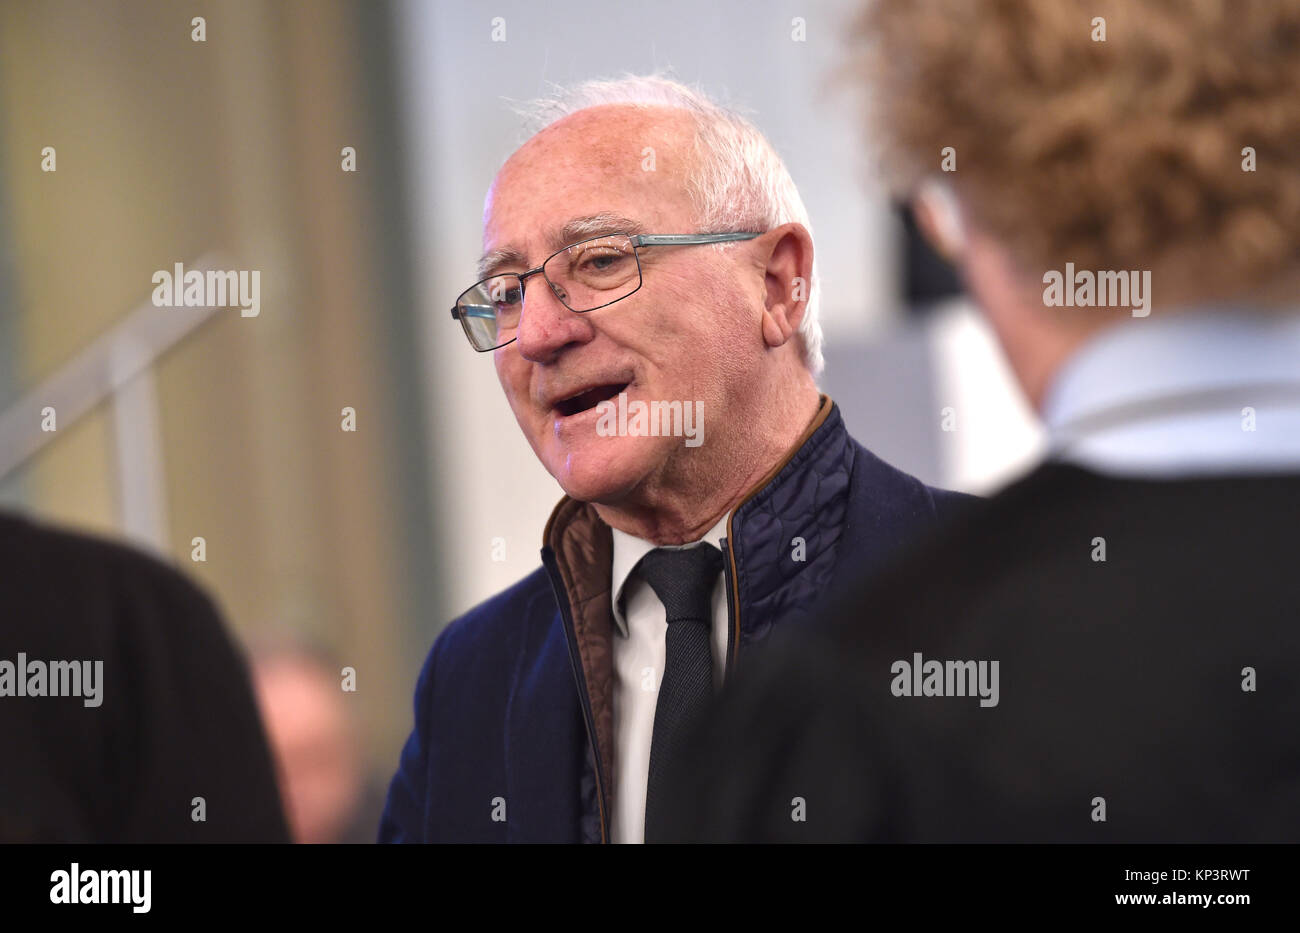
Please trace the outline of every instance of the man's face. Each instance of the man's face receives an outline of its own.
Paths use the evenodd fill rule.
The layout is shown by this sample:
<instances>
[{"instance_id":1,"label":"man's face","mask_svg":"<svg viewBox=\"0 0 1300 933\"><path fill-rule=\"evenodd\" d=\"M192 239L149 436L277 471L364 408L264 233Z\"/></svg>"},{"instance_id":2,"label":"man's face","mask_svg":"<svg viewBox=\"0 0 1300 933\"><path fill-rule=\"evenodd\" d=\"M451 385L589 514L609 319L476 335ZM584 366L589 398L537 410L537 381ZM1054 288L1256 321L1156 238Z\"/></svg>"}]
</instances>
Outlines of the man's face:
<instances>
[{"instance_id":1,"label":"man's face","mask_svg":"<svg viewBox=\"0 0 1300 933\"><path fill-rule=\"evenodd\" d=\"M705 446L726 443L725 415L760 370L763 273L745 260L744 243L719 251L709 246L640 248L641 290L609 306L583 314L566 309L538 275L528 279L515 342L494 351L498 376L520 426L540 460L568 494L580 500L614 504L678 484L709 456L703 447L686 447L684 437L601 436L599 402L626 393L628 402L701 402ZM484 273L525 271L538 266L556 250L592 235L607 233L699 233L687 187L695 128L687 115L669 110L606 106L575 113L529 140L502 168L489 193L484 232L484 255L509 256ZM575 234L573 224L603 215L621 219Z\"/></svg>"}]
</instances>

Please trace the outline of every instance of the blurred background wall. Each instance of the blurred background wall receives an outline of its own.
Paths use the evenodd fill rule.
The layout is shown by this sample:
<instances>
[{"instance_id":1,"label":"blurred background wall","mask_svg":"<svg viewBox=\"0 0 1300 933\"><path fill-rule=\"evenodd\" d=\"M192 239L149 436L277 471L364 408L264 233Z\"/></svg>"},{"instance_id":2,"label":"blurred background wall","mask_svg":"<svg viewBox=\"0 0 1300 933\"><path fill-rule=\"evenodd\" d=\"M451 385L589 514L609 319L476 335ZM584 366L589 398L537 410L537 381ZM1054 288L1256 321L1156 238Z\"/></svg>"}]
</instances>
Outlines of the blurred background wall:
<instances>
[{"instance_id":1,"label":"blurred background wall","mask_svg":"<svg viewBox=\"0 0 1300 933\"><path fill-rule=\"evenodd\" d=\"M669 0L594 6L588 2L342 2L84 0L0 3L0 433L13 466L0 476L0 505L114 537L124 535L174 563L216 597L241 641L250 646L301 643L357 670L357 692L348 698L362 735L365 772L381 783L391 771L410 723L415 673L436 632L453 616L537 567L542 525L561 492L533 457L512 419L488 356L474 354L445 310L471 280L479 251L482 196L502 160L523 140L511 102L544 95L552 84L661 69L747 113L782 153L811 211L823 282L826 389L839 402L856 437L877 453L932 483L985 492L1024 469L1041 440L983 324L949 284L933 282L899 216L871 184L854 101L835 86L848 0ZM81 418L61 418L53 433L31 414L79 356L104 345L138 307L140 327L191 314L194 326L155 361L130 378L103 374L83 356L81 386L108 385L112 391ZM150 307L155 271L217 255L222 268L259 270L261 313ZM341 430L344 407L356 410L356 431ZM206 539L206 561L192 560L194 537ZM355 171L344 171L345 147L355 149ZM955 430L943 430L944 409L955 413Z\"/></svg>"}]
</instances>

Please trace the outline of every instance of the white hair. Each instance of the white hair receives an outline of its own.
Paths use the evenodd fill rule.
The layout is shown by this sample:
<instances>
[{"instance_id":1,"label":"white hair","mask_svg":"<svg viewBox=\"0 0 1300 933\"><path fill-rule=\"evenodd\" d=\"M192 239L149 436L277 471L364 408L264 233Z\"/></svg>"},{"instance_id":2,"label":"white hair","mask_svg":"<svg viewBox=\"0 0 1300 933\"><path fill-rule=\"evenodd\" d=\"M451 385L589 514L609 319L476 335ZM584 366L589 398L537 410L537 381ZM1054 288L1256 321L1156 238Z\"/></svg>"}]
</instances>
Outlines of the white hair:
<instances>
[{"instance_id":1,"label":"white hair","mask_svg":"<svg viewBox=\"0 0 1300 933\"><path fill-rule=\"evenodd\" d=\"M793 180L778 153L754 125L738 113L720 106L701 92L658 74L645 76L629 75L618 79L589 81L566 88L557 88L554 94L518 107L532 135L567 116L592 107L617 104L644 107L662 107L688 112L696 120L696 164L688 184L702 232L763 231L793 221L812 231L807 211ZM823 370L822 333L818 315L819 289L815 256L811 279L808 284L807 303L799 329L805 363L815 377Z\"/></svg>"}]
</instances>

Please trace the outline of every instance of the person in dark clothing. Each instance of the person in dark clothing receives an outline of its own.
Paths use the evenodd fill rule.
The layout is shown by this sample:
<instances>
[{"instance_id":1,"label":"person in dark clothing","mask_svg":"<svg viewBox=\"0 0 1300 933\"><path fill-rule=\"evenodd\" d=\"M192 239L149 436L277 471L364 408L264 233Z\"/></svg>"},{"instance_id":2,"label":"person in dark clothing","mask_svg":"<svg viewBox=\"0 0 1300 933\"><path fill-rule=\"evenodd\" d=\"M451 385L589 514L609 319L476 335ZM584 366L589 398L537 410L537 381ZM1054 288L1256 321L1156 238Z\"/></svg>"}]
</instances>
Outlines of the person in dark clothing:
<instances>
[{"instance_id":1,"label":"person in dark clothing","mask_svg":"<svg viewBox=\"0 0 1300 933\"><path fill-rule=\"evenodd\" d=\"M174 570L127 547L83 535L44 527L13 515L0 515L0 589L5 595L0 638L0 843L289 842L270 755L242 656L228 636L212 602Z\"/></svg>"},{"instance_id":2,"label":"person in dark clothing","mask_svg":"<svg viewBox=\"0 0 1300 933\"><path fill-rule=\"evenodd\" d=\"M661 838L662 775L714 690L774 631L799 632L820 595L846 578L864 576L908 541L932 531L968 497L936 490L882 462L850 437L836 405L816 387L821 337L816 320L812 241L803 204L779 157L753 126L672 81L653 77L591 83L547 111L551 122L508 159L490 190L479 283L462 293L453 312L475 350L490 352L523 435L566 493L543 532L542 568L448 625L429 654L415 691L414 727L391 783L379 835L382 842L641 842ZM645 146L657 153L657 171L645 169ZM635 420L649 408L653 431Z\"/></svg>"},{"instance_id":3,"label":"person in dark clothing","mask_svg":"<svg viewBox=\"0 0 1300 933\"><path fill-rule=\"evenodd\" d=\"M1300 113L1292 87L1300 72L1300 4L1062 2L1039 6L980 0L880 0L869 5L859 36L876 110L876 130L902 183L912 182L921 224L958 266L1048 430L1047 462L925 544L876 582L838 596L823 609L818 633L750 665L669 775L668 837L688 841L1064 842L1294 842L1300 822L1300 636L1295 538L1300 502L1300 164L1294 144ZM927 158L953 146L967 165L946 182L924 177ZM1267 166L1242 161L1246 135L1253 151L1276 153Z\"/></svg>"},{"instance_id":4,"label":"person in dark clothing","mask_svg":"<svg viewBox=\"0 0 1300 933\"><path fill-rule=\"evenodd\" d=\"M750 666L684 760L692 764L675 791L671 838L686 841L1059 842L1294 842L1300 814L1292 720L1300 704L1300 579L1295 572L1295 516L1300 514L1300 474L1162 480L1106 477L1074 465L1044 466L941 535L878 588L848 595L825 613L839 628L776 649Z\"/></svg>"}]
</instances>

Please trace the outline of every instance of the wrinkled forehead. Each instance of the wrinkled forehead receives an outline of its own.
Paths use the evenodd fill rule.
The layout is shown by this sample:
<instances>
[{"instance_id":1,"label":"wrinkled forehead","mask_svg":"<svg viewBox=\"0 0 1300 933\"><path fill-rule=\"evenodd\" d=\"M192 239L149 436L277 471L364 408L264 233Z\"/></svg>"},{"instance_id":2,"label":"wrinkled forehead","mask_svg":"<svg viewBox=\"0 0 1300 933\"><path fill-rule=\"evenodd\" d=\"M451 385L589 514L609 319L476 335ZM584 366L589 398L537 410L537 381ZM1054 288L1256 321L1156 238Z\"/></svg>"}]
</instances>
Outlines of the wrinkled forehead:
<instances>
[{"instance_id":1,"label":"wrinkled forehead","mask_svg":"<svg viewBox=\"0 0 1300 933\"><path fill-rule=\"evenodd\" d=\"M619 232L692 232L696 210L687 184L695 165L695 122L687 112L667 108L605 105L574 113L539 132L510 157L495 178L485 203L483 241L485 252L513 251L540 262L541 252L567 245L564 239L586 219L606 216L636 222L640 229Z\"/></svg>"}]
</instances>

